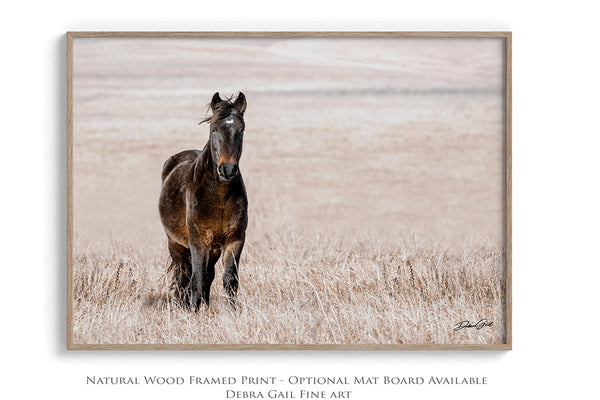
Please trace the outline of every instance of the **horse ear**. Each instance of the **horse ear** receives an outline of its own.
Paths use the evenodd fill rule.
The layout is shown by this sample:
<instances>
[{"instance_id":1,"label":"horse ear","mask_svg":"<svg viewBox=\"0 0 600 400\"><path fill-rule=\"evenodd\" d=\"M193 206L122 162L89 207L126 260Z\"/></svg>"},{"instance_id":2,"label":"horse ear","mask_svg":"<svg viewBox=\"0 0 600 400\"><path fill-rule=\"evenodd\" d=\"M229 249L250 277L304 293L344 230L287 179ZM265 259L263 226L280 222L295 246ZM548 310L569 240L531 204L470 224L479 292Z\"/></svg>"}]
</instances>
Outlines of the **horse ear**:
<instances>
[{"instance_id":1,"label":"horse ear","mask_svg":"<svg viewBox=\"0 0 600 400\"><path fill-rule=\"evenodd\" d=\"M245 112L247 104L245 96L245 95L241 92L240 91L234 103L234 107L242 114Z\"/></svg>"},{"instance_id":2,"label":"horse ear","mask_svg":"<svg viewBox=\"0 0 600 400\"><path fill-rule=\"evenodd\" d=\"M211 109L215 110L214 109L215 107L218 103L222 102L222 99L220 97L219 92L216 92L213 96L211 102Z\"/></svg>"}]
</instances>

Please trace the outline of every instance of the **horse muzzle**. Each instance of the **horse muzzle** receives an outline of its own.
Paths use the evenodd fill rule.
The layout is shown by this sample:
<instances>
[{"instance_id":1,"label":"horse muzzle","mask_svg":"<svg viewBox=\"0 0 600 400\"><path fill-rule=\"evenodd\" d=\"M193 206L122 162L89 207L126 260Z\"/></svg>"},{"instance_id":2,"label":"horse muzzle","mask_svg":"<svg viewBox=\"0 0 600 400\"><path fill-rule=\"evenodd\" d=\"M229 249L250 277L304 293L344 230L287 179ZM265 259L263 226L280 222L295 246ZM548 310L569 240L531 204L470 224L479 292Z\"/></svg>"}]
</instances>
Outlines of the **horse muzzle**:
<instances>
[{"instance_id":1,"label":"horse muzzle","mask_svg":"<svg viewBox=\"0 0 600 400\"><path fill-rule=\"evenodd\" d=\"M224 181L229 181L233 179L238 173L239 169L237 164L226 164L224 163L219 165L218 164L217 171L220 179Z\"/></svg>"}]
</instances>

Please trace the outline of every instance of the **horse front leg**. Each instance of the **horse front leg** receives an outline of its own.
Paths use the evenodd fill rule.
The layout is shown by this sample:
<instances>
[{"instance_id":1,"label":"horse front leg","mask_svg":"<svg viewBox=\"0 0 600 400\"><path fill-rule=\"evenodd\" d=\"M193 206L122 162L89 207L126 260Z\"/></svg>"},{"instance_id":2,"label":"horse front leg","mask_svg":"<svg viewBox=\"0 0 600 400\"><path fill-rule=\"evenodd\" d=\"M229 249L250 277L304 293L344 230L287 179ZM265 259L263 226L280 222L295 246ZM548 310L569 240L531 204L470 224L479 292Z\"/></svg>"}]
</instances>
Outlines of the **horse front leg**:
<instances>
[{"instance_id":1,"label":"horse front leg","mask_svg":"<svg viewBox=\"0 0 600 400\"><path fill-rule=\"evenodd\" d=\"M235 307L237 296L238 284L239 286L238 270L239 262L245 239L243 235L241 238L227 245L224 250L224 259L225 269L223 277L223 285L226 292L231 306Z\"/></svg>"},{"instance_id":2,"label":"horse front leg","mask_svg":"<svg viewBox=\"0 0 600 400\"><path fill-rule=\"evenodd\" d=\"M191 305L192 303L198 310L202 304L208 306L210 297L210 287L215 275L214 268L214 263L210 263L210 248L202 243L190 243L192 269L191 284Z\"/></svg>"}]
</instances>

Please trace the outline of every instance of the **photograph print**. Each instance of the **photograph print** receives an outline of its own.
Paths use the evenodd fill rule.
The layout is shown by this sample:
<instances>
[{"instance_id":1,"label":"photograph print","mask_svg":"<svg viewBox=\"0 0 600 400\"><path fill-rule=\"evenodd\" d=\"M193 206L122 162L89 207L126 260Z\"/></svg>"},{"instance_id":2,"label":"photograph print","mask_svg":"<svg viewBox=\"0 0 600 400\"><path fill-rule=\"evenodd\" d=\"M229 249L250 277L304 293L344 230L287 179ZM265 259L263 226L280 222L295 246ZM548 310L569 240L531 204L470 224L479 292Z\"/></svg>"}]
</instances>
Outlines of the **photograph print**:
<instances>
[{"instance_id":1,"label":"photograph print","mask_svg":"<svg viewBox=\"0 0 600 400\"><path fill-rule=\"evenodd\" d=\"M510 184L510 32L407 33L279 32L116 33L74 32L68 34L68 253L67 345L68 349L511 349Z\"/></svg>"}]
</instances>

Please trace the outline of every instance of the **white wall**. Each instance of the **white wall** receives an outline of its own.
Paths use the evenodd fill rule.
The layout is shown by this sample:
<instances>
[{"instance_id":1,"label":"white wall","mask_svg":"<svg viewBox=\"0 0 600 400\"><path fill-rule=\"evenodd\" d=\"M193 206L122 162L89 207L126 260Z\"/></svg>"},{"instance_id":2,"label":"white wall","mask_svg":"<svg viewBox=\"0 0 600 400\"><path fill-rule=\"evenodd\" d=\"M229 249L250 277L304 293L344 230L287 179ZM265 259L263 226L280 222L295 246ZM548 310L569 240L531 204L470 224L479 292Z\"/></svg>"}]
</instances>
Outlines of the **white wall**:
<instances>
[{"instance_id":1,"label":"white wall","mask_svg":"<svg viewBox=\"0 0 600 400\"><path fill-rule=\"evenodd\" d=\"M0 391L20 397L109 398L141 397L156 398L185 394L197 398L225 399L225 388L127 386L105 387L86 385L86 376L205 375L319 376L389 375L402 376L488 376L488 384L483 387L364 387L353 390L352 399L416 397L423 398L482 396L493 399L514 395L580 395L595 388L594 376L598 322L596 308L599 259L596 248L600 220L598 186L598 95L600 88L595 9L583 2L561 2L559 7L547 3L459 1L412 2L408 5L374 0L353 7L346 2L303 1L290 4L274 1L183 2L56 1L35 4L4 2L1 20L2 178L2 248L7 257L2 258L2 315L1 333L3 368ZM514 350L507 352L65 352L66 255L65 246L66 91L65 32L72 30L513 30L513 123L513 212Z\"/></svg>"}]
</instances>

